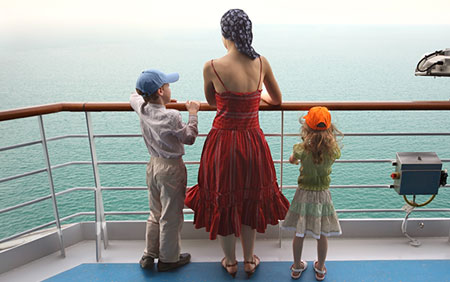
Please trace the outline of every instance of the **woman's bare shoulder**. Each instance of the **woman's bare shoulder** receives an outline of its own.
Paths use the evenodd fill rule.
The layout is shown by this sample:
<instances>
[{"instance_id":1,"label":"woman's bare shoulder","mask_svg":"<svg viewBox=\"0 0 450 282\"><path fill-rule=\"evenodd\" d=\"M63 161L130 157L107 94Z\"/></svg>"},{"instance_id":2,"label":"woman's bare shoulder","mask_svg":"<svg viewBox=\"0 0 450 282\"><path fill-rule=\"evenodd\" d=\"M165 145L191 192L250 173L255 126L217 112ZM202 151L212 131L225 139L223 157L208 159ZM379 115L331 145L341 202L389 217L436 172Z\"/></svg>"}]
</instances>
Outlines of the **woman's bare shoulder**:
<instances>
[{"instance_id":1,"label":"woman's bare shoulder","mask_svg":"<svg viewBox=\"0 0 450 282\"><path fill-rule=\"evenodd\" d=\"M217 58L211 59L205 62L204 65L204 70L212 70L212 64L214 64L214 67L219 66L223 64L223 57L219 58Z\"/></svg>"},{"instance_id":2,"label":"woman's bare shoulder","mask_svg":"<svg viewBox=\"0 0 450 282\"><path fill-rule=\"evenodd\" d=\"M262 62L263 66L270 66L270 64L267 58L261 55L260 57Z\"/></svg>"},{"instance_id":3,"label":"woman's bare shoulder","mask_svg":"<svg viewBox=\"0 0 450 282\"><path fill-rule=\"evenodd\" d=\"M203 68L204 71L210 69L211 69L211 60L209 60L205 62Z\"/></svg>"},{"instance_id":4,"label":"woman's bare shoulder","mask_svg":"<svg viewBox=\"0 0 450 282\"><path fill-rule=\"evenodd\" d=\"M260 56L262 64L263 75L264 74L270 74L272 71L271 66L267 58L263 56Z\"/></svg>"},{"instance_id":5,"label":"woman's bare shoulder","mask_svg":"<svg viewBox=\"0 0 450 282\"><path fill-rule=\"evenodd\" d=\"M204 76L211 76L213 73L213 69L211 63L212 60L209 60L204 63L203 72Z\"/></svg>"}]
</instances>

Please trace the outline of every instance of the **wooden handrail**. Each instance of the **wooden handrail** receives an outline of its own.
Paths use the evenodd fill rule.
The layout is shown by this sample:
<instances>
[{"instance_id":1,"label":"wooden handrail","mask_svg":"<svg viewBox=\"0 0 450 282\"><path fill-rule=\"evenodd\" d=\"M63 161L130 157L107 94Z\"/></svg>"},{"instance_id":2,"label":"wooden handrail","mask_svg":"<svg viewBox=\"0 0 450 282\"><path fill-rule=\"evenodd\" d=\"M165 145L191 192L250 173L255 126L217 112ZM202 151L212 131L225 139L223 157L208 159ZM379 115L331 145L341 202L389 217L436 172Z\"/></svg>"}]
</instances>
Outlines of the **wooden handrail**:
<instances>
[{"instance_id":1,"label":"wooden handrail","mask_svg":"<svg viewBox=\"0 0 450 282\"><path fill-rule=\"evenodd\" d=\"M354 101L350 102L346 101L341 102L331 101L298 101L294 102L285 102L278 106L266 105L260 105L260 111L305 111L314 106L326 106L329 110L348 111L357 111L368 110L372 111L385 110L450 110L450 101ZM127 102L84 102L79 103L59 103L36 106L0 111L0 121L16 119L65 111L78 112L123 111L132 111L131 105ZM166 105L167 108L176 109L182 111L186 111L185 102L181 103L170 103ZM202 101L200 111L214 111L217 109L211 106Z\"/></svg>"}]
</instances>

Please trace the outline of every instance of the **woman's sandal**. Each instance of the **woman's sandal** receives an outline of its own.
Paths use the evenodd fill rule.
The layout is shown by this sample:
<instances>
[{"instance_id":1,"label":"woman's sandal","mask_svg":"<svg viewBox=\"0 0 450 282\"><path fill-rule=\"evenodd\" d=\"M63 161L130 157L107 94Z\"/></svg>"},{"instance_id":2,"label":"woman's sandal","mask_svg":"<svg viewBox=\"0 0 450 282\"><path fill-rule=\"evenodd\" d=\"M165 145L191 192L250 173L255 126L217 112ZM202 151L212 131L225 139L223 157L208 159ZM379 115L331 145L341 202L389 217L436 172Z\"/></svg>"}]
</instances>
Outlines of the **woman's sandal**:
<instances>
[{"instance_id":1,"label":"woman's sandal","mask_svg":"<svg viewBox=\"0 0 450 282\"><path fill-rule=\"evenodd\" d=\"M229 274L234 278L236 275L237 271L237 266L238 262L236 260L234 264L226 264L225 262L226 258L224 257L221 262L222 267L226 270L228 274ZM229 271L229 268L233 268L234 270L235 271ZM236 267L235 270L234 267L235 267Z\"/></svg>"},{"instance_id":2,"label":"woman's sandal","mask_svg":"<svg viewBox=\"0 0 450 282\"><path fill-rule=\"evenodd\" d=\"M247 274L248 278L249 278L253 275L260 263L260 258L255 255L253 255L253 260L251 261L244 261L244 268L246 264L250 264L255 266L250 270L245 270L245 271Z\"/></svg>"},{"instance_id":3,"label":"woman's sandal","mask_svg":"<svg viewBox=\"0 0 450 282\"><path fill-rule=\"evenodd\" d=\"M301 261L302 266L303 264L303 268L299 268L299 269L294 268L294 264L292 265L290 269L291 271L291 278L294 279L299 279L301 276L302 272L306 270L308 265L306 261L302 260Z\"/></svg>"},{"instance_id":4,"label":"woman's sandal","mask_svg":"<svg viewBox=\"0 0 450 282\"><path fill-rule=\"evenodd\" d=\"M327 271L325 265L323 270L319 270L316 266L316 264L319 262L317 261L314 262L314 266L315 276L316 280L321 281L323 281L325 279L325 275Z\"/></svg>"}]
</instances>

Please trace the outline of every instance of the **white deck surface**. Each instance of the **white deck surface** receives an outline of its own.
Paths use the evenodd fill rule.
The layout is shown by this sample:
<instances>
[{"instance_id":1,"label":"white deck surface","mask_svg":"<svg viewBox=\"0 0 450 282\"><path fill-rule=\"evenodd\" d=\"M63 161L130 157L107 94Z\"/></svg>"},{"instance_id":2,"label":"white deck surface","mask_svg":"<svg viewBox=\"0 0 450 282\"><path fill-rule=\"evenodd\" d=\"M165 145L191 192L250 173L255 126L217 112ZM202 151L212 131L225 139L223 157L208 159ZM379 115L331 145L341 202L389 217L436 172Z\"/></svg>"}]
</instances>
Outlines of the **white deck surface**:
<instances>
[{"instance_id":1,"label":"white deck surface","mask_svg":"<svg viewBox=\"0 0 450 282\"><path fill-rule=\"evenodd\" d=\"M422 244L419 248L410 246L406 238L398 237L394 238L366 238L362 239L344 238L330 238L329 243L328 260L422 260L445 259L450 260L450 245L447 237L438 237L418 238ZM59 251L0 275L0 281L40 281L84 263L96 263L95 256L95 241L87 240L66 248L66 258L61 258ZM141 257L145 242L141 240L111 240L107 249L102 249L102 263L137 263ZM193 262L215 261L219 262L223 255L217 240L213 241L200 239L182 241L182 251L191 253ZM257 239L254 252L264 261L292 261L291 239L283 239L281 248L278 247L278 240L270 239ZM305 241L303 258L309 261L316 259L316 243L314 239L308 237ZM238 242L237 247L238 261L242 262L242 254L241 247Z\"/></svg>"}]
</instances>

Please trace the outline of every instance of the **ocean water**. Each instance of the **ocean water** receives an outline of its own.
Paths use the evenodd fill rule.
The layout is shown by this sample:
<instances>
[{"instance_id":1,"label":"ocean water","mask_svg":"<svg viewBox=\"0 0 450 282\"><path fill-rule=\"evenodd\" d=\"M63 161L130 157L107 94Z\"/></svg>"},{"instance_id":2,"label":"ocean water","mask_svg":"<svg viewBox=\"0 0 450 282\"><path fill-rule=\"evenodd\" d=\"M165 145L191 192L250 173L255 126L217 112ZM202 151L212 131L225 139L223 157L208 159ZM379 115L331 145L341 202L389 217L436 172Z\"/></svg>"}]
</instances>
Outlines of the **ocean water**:
<instances>
[{"instance_id":1,"label":"ocean water","mask_svg":"<svg viewBox=\"0 0 450 282\"><path fill-rule=\"evenodd\" d=\"M104 34L81 30L78 34L49 34L17 35L0 38L0 110L59 102L126 102L134 88L136 78L143 69L157 68L167 72L180 72L180 80L171 85L173 98L183 101L194 99L204 101L202 74L203 63L225 54L218 29L150 31L139 34L123 30L115 34ZM450 42L447 35L450 26L352 25L263 25L254 27L254 48L261 54L268 58L283 94L284 101L395 101L450 100L450 78L414 77L414 68L423 54L450 47ZM333 120L343 133L384 132L450 132L450 113L443 111L361 111L333 111ZM394 159L397 151L435 151L440 158L450 158L449 137L356 137L346 136L342 141L342 159ZM336 209L383 208L401 208L405 202L392 189L331 189ZM390 177L393 168L389 163L369 164L338 163L333 166L332 185L392 184ZM0 183L0 209L14 205L49 194L48 176L44 173ZM0 239L54 219L50 199L37 204L0 215ZM149 157L142 138L98 138L95 142L99 161L147 161ZM45 167L41 144L0 152L0 179ZM140 134L138 118L133 112L92 113L95 134ZM132 186L145 186L145 165L100 165L101 185L107 187ZM37 117L0 122L0 147L38 140L40 136ZM90 161L89 142L84 138L70 138L49 142L49 152L52 165L75 161ZM69 134L87 134L84 114L68 112L43 116L47 138ZM103 191L105 211L148 211L147 191ZM91 165L74 165L52 170L56 192L75 187L93 187L94 183ZM94 210L93 193L89 191L79 191L58 196L59 213L63 218L74 213ZM260 122L265 133L280 133L280 112L260 112ZM305 112L285 112L284 133L296 133L300 130L298 120ZM437 197L427 208L450 207L450 189L441 188ZM199 160L204 140L200 136L194 145L186 147L185 161ZM295 185L298 175L298 166L284 164L283 185ZM367 213L363 214L340 214L340 218L375 217L404 217L403 213ZM214 112L200 112L200 133L207 133L214 117ZM267 137L274 159L280 159L280 137ZM283 158L287 159L299 137L287 137L284 144ZM189 165L188 170L188 186L196 183L198 165ZM413 217L449 217L448 213L413 213ZM107 220L124 220L145 219L145 216L108 216ZM94 219L84 215L63 223ZM285 195L291 200L294 190L284 190ZM426 200L427 196L420 196L418 202ZM280 180L280 166L275 166Z\"/></svg>"}]
</instances>

